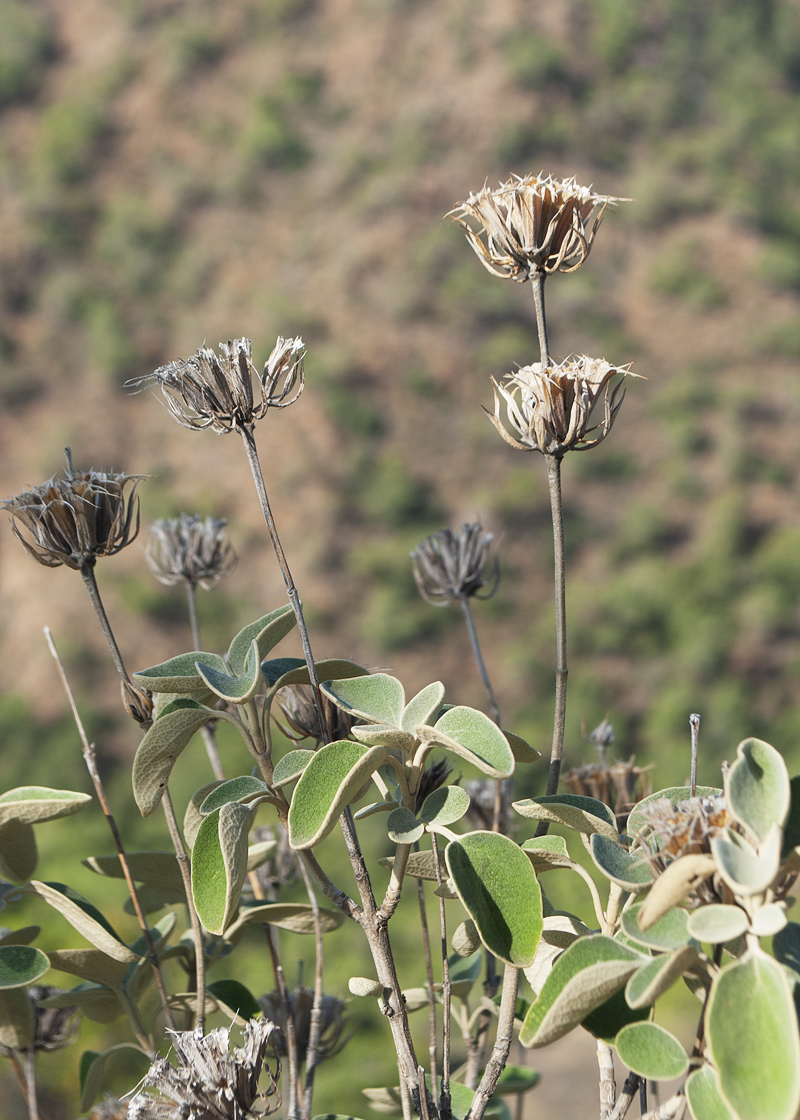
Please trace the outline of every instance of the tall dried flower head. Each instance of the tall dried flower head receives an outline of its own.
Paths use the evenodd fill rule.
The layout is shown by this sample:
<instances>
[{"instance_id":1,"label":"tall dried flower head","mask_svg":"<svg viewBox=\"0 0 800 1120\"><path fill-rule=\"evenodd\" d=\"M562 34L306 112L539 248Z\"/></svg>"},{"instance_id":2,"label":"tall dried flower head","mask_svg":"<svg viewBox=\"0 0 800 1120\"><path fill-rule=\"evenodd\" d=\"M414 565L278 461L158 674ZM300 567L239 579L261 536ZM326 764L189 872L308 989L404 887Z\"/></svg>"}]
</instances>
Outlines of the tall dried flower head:
<instances>
[{"instance_id":1,"label":"tall dried flower head","mask_svg":"<svg viewBox=\"0 0 800 1120\"><path fill-rule=\"evenodd\" d=\"M460 530L441 529L425 539L410 553L415 581L422 599L435 606L444 606L468 597L489 598L496 592L499 581L499 566L496 556L490 560L489 553L494 534L483 530L480 523L462 523Z\"/></svg>"},{"instance_id":2,"label":"tall dried flower head","mask_svg":"<svg viewBox=\"0 0 800 1120\"><path fill-rule=\"evenodd\" d=\"M226 535L227 520L181 513L178 518L157 520L151 527L146 552L147 563L156 579L163 584L172 586L181 582L200 586L207 591L236 567L238 558Z\"/></svg>"},{"instance_id":3,"label":"tall dried flower head","mask_svg":"<svg viewBox=\"0 0 800 1120\"><path fill-rule=\"evenodd\" d=\"M587 450L601 443L610 431L625 395L622 384L630 368L613 366L604 360L583 356L568 358L559 365L544 367L539 363L523 367L498 382L493 379L495 406L490 418L505 441L515 448L524 451L537 451L560 458L569 450ZM602 398L602 419L591 425L594 409ZM514 435L510 434L501 419L501 410L504 401L508 423Z\"/></svg>"},{"instance_id":4,"label":"tall dried flower head","mask_svg":"<svg viewBox=\"0 0 800 1120\"><path fill-rule=\"evenodd\" d=\"M250 1019L246 1025L242 1045L231 1052L229 1046L230 1028L217 1028L201 1039L192 1032L170 1032L177 1061L177 1069L164 1058L156 1058L142 1082L142 1087L129 1104L127 1120L246 1120L267 1115L277 1107L278 1100L270 1108L268 1098L277 1095L278 1062L274 1074L265 1063L268 1048L272 1045L275 1024L265 1019ZM259 1092L258 1085L263 1068L268 1078L267 1088ZM153 1087L162 1095L158 1097L146 1091Z\"/></svg>"},{"instance_id":5,"label":"tall dried flower head","mask_svg":"<svg viewBox=\"0 0 800 1120\"><path fill-rule=\"evenodd\" d=\"M262 373L258 373L252 362L252 343L246 337L219 344L219 355L205 345L186 361L176 360L158 368L150 375L127 383L140 388L153 382L160 386L168 409L179 423L188 428L198 430L209 428L221 434L249 428L273 407L287 407L299 397L304 385L302 338L286 339L279 337ZM259 384L258 397L254 392L254 380Z\"/></svg>"},{"instance_id":6,"label":"tall dried flower head","mask_svg":"<svg viewBox=\"0 0 800 1120\"><path fill-rule=\"evenodd\" d=\"M73 470L69 451L67 448L67 470L64 477L55 476L42 484L3 501L2 506L13 516L12 529L29 554L41 564L51 567L64 565L75 570L81 570L94 565L98 557L115 555L135 539L139 530L139 501L134 492L142 477L96 470L77 472ZM30 539L23 536L20 526L28 532Z\"/></svg>"},{"instance_id":7,"label":"tall dried flower head","mask_svg":"<svg viewBox=\"0 0 800 1120\"><path fill-rule=\"evenodd\" d=\"M485 267L495 275L523 282L530 279L533 273L572 272L587 258L607 205L629 200L596 194L591 188L578 185L575 178L560 180L541 173L537 175L514 176L494 191L485 186L477 194L472 192L466 201L457 205L450 213L466 231L469 242ZM470 225L469 218L478 223L477 230Z\"/></svg>"},{"instance_id":8,"label":"tall dried flower head","mask_svg":"<svg viewBox=\"0 0 800 1120\"><path fill-rule=\"evenodd\" d=\"M276 698L285 722L278 724L282 732L290 739L296 742L311 738L319 745L331 741L337 741L348 737L354 718L331 701L323 694L319 697L319 704L315 703L314 689L309 685L289 685L281 689ZM324 723L320 726L320 714Z\"/></svg>"}]
</instances>

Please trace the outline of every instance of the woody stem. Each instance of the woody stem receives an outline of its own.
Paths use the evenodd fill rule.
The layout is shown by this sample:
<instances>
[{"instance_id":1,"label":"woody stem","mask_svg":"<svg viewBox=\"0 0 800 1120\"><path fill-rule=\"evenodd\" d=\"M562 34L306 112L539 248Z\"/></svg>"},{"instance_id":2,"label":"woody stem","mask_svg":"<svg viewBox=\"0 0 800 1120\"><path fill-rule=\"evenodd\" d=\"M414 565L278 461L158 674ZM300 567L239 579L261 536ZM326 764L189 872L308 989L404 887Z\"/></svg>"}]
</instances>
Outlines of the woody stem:
<instances>
[{"instance_id":1,"label":"woody stem","mask_svg":"<svg viewBox=\"0 0 800 1120\"><path fill-rule=\"evenodd\" d=\"M555 794L559 783L564 737L568 677L565 586L565 563L563 509L561 486L561 459L554 455L546 455L553 528L556 625L556 681L554 725L550 764L546 791L547 795Z\"/></svg>"},{"instance_id":2,"label":"woody stem","mask_svg":"<svg viewBox=\"0 0 800 1120\"><path fill-rule=\"evenodd\" d=\"M540 359L542 367L545 368L550 365L550 353L545 313L544 288L546 273L537 269L531 276L531 280L535 309L540 348Z\"/></svg>"}]
</instances>

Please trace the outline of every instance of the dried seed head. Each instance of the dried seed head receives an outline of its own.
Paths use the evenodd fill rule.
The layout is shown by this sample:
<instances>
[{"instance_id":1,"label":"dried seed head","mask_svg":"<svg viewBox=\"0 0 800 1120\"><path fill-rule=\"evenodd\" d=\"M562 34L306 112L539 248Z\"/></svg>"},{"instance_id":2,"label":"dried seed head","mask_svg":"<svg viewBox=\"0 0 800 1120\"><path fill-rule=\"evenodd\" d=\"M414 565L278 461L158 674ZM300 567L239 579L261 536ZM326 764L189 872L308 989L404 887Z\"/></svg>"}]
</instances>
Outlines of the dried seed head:
<instances>
[{"instance_id":1,"label":"dried seed head","mask_svg":"<svg viewBox=\"0 0 800 1120\"><path fill-rule=\"evenodd\" d=\"M67 448L67 470L64 478L54 476L45 483L5 500L1 505L12 514L13 531L30 555L40 563L50 567L65 565L76 570L93 566L98 557L114 555L135 539L139 530L139 502L134 493L141 477L102 471L74 472ZM30 540L23 536L20 526L29 532Z\"/></svg>"},{"instance_id":2,"label":"dried seed head","mask_svg":"<svg viewBox=\"0 0 800 1120\"><path fill-rule=\"evenodd\" d=\"M294 402L302 391L304 383L302 338L284 339L280 336L260 376L252 363L252 342L243 338L219 344L219 354L204 346L186 361L175 360L159 368L149 376L131 381L129 385L140 388L152 382L160 386L168 408L176 420L185 427L197 430L209 428L221 434L246 429L265 416L270 407L286 407ZM253 379L259 383L258 400L254 393Z\"/></svg>"},{"instance_id":3,"label":"dried seed head","mask_svg":"<svg viewBox=\"0 0 800 1120\"><path fill-rule=\"evenodd\" d=\"M571 793L591 797L610 807L615 814L618 828L624 831L630 811L637 802L650 794L651 788L648 771L635 765L632 759L627 761L619 761L609 766L604 762L586 765L563 774L561 780Z\"/></svg>"},{"instance_id":4,"label":"dried seed head","mask_svg":"<svg viewBox=\"0 0 800 1120\"><path fill-rule=\"evenodd\" d=\"M483 530L481 523L464 523L457 532L448 529L439 530L425 539L410 553L415 580L420 594L427 602L435 606L444 606L468 597L489 598L496 592L499 580L499 568L497 558L489 559L489 552L494 534ZM482 595L478 593L484 588L488 588Z\"/></svg>"},{"instance_id":5,"label":"dried seed head","mask_svg":"<svg viewBox=\"0 0 800 1120\"><path fill-rule=\"evenodd\" d=\"M192 1032L170 1032L177 1061L177 1069L164 1058L156 1058L128 1107L128 1120L245 1120L266 1115L277 1108L277 1100L269 1107L268 1098L277 1095L277 1081L280 1071L277 1061L274 1074L265 1063L267 1050L274 1042L275 1024L265 1019L252 1019L245 1025L243 1044L231 1052L229 1046L230 1028L217 1028L201 1039ZM268 1078L267 1088L259 1093L258 1084L263 1068ZM157 1097L146 1091L153 1087L162 1095Z\"/></svg>"},{"instance_id":6,"label":"dried seed head","mask_svg":"<svg viewBox=\"0 0 800 1120\"><path fill-rule=\"evenodd\" d=\"M494 191L485 186L449 213L465 229L469 242L486 268L495 275L523 282L530 279L533 273L571 272L578 268L587 257L606 208L610 204L629 200L595 194L591 188L578 185L574 179L558 180L541 173L537 176L514 176ZM470 225L468 218L478 223L477 230Z\"/></svg>"},{"instance_id":7,"label":"dried seed head","mask_svg":"<svg viewBox=\"0 0 800 1120\"><path fill-rule=\"evenodd\" d=\"M319 710L316 704L313 690L310 685L290 685L281 689L277 696L277 702L283 714L285 723L277 723L281 730L288 738L296 742L311 738L319 745L331 741L337 741L348 737L354 720L349 714L330 701L324 694L320 694L320 705L325 723L320 727Z\"/></svg>"},{"instance_id":8,"label":"dried seed head","mask_svg":"<svg viewBox=\"0 0 800 1120\"><path fill-rule=\"evenodd\" d=\"M146 552L147 563L156 579L163 584L171 586L182 581L209 590L221 579L231 573L239 560L226 536L227 520L181 513L178 518L157 520L151 527Z\"/></svg>"},{"instance_id":9,"label":"dried seed head","mask_svg":"<svg viewBox=\"0 0 800 1120\"><path fill-rule=\"evenodd\" d=\"M495 406L490 418L505 441L515 448L524 451L536 450L560 458L569 450L587 450L602 442L609 433L624 398L621 388L630 367L615 367L604 360L585 357L570 357L560 364L545 368L539 363L520 368L516 373L508 374L500 384L493 379ZM593 410L602 396L603 402L603 418L590 427ZM501 419L502 399L505 404L508 423L514 434L510 434Z\"/></svg>"},{"instance_id":10,"label":"dried seed head","mask_svg":"<svg viewBox=\"0 0 800 1120\"><path fill-rule=\"evenodd\" d=\"M64 1048L75 1041L80 1027L81 1020L77 1005L55 1008L41 1007L41 1001L63 993L63 989L45 985L31 985L27 990L34 1008L35 1024L33 1043L34 1050L54 1050Z\"/></svg>"},{"instance_id":11,"label":"dried seed head","mask_svg":"<svg viewBox=\"0 0 800 1120\"><path fill-rule=\"evenodd\" d=\"M333 1057L341 1051L353 1035L344 1032L348 1022L345 1017L346 1003L335 997L323 994L320 1011L320 1034L317 1052L317 1061L323 1061ZM311 1027L311 1017L314 1000L314 990L302 986L288 993L289 1010L294 1026L299 1062L304 1062L306 1058ZM274 1043L277 1054L282 1057L286 1057L285 1027L286 1023L280 992L274 991L259 998L258 1002L267 1016L280 1025L275 1031Z\"/></svg>"},{"instance_id":12,"label":"dried seed head","mask_svg":"<svg viewBox=\"0 0 800 1120\"><path fill-rule=\"evenodd\" d=\"M741 830L729 813L724 795L718 795L690 798L675 805L669 798L662 798L642 807L641 812L648 824L649 832L637 838L655 876L661 875L674 860L688 855L711 854L711 842L714 837L724 835L726 829ZM717 873L696 886L694 893L697 905L733 902L733 893Z\"/></svg>"}]
</instances>

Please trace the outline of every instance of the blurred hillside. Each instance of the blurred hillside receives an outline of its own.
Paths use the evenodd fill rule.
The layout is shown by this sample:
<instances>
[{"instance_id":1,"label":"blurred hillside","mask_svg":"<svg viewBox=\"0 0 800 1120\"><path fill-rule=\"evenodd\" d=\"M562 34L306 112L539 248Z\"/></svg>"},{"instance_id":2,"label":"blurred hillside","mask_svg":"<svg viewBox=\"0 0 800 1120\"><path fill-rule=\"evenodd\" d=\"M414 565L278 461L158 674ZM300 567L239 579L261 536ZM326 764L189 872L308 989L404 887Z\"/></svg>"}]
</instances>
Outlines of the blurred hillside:
<instances>
[{"instance_id":1,"label":"blurred hillside","mask_svg":"<svg viewBox=\"0 0 800 1120\"><path fill-rule=\"evenodd\" d=\"M450 0L71 0L0 0L0 382L1 492L7 496L60 470L67 443L77 463L149 474L141 490L143 523L185 509L227 517L242 562L220 591L200 596L205 645L222 650L239 625L285 601L238 440L179 429L149 393L131 397L122 382L218 340L248 335L262 363L279 335L301 334L308 345L306 393L287 413L271 413L257 432L276 515L312 627L315 653L391 668L412 691L440 677L454 700L485 705L456 611L433 611L417 598L406 554L431 530L477 517L498 535L504 580L476 617L506 723L542 747L550 741L554 652L549 511L543 462L504 446L479 408L492 403L489 379L538 357L529 290L489 276L444 213L482 184L541 169L635 201L608 213L589 260L577 275L553 277L547 291L553 354L592 353L639 372L607 444L565 461L571 639L568 761L590 757L579 729L610 715L621 751L658 764L665 781L685 776L689 712L700 711L708 780L745 734L757 734L792 752L800 732L800 459L796 434L800 410L800 12L792 0L552 0L547 4ZM76 573L36 567L4 527L0 544L2 685L47 721L64 711L40 628L50 624L86 707L99 706L104 747L131 758L138 735L117 718L117 687ZM129 667L142 668L189 647L180 596L151 581L138 543L97 570ZM16 744L23 716L17 700L4 702Z\"/></svg>"}]
</instances>

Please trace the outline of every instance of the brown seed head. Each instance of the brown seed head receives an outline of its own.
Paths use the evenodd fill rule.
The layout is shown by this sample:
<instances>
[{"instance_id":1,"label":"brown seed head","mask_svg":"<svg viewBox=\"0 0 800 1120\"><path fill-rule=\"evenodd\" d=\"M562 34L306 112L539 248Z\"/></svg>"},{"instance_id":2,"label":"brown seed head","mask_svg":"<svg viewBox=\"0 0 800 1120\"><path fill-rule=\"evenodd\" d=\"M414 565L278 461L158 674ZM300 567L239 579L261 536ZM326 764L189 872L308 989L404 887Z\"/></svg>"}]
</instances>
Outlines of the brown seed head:
<instances>
[{"instance_id":1,"label":"brown seed head","mask_svg":"<svg viewBox=\"0 0 800 1120\"><path fill-rule=\"evenodd\" d=\"M27 990L34 1009L35 1025L33 1044L34 1050L54 1050L63 1048L74 1042L80 1028L81 1019L76 1005L54 1008L41 1006L41 1001L64 993L63 989L45 985L32 985Z\"/></svg>"},{"instance_id":2,"label":"brown seed head","mask_svg":"<svg viewBox=\"0 0 800 1120\"><path fill-rule=\"evenodd\" d=\"M139 530L139 502L134 493L142 477L94 470L74 472L67 452L68 469L64 478L54 476L45 483L5 500L1 505L12 514L14 532L30 555L40 563L50 567L65 565L76 570L93 565L98 557L114 555L135 539ZM20 526L29 532L30 540L23 536Z\"/></svg>"},{"instance_id":3,"label":"brown seed head","mask_svg":"<svg viewBox=\"0 0 800 1120\"><path fill-rule=\"evenodd\" d=\"M287 738L297 742L307 739L314 739L318 745L347 738L354 719L346 712L330 701L324 694L320 694L320 704L325 724L320 726L318 708L316 704L312 687L308 685L289 685L281 689L276 697L286 723L278 725ZM329 735L328 727L331 727L332 741Z\"/></svg>"},{"instance_id":4,"label":"brown seed head","mask_svg":"<svg viewBox=\"0 0 800 1120\"><path fill-rule=\"evenodd\" d=\"M178 518L157 520L151 527L146 552L147 563L156 579L163 584L171 586L181 582L200 586L207 591L236 567L238 558L226 536L227 520L180 513Z\"/></svg>"},{"instance_id":5,"label":"brown seed head","mask_svg":"<svg viewBox=\"0 0 800 1120\"><path fill-rule=\"evenodd\" d=\"M578 268L587 257L606 208L610 204L629 200L595 194L591 188L578 185L574 179L557 180L542 173L522 177L514 176L494 191L485 186L449 213L465 229L469 242L486 268L495 275L523 282L530 279L533 272L571 272ZM470 225L468 218L478 223L477 230Z\"/></svg>"},{"instance_id":6,"label":"brown seed head","mask_svg":"<svg viewBox=\"0 0 800 1120\"><path fill-rule=\"evenodd\" d=\"M266 1115L277 1107L279 1100L269 1107L268 1098L277 1094L278 1064L274 1073L264 1064L268 1049L274 1040L275 1024L267 1019L252 1019L245 1025L243 1044L231 1052L229 1046L230 1028L217 1028L201 1039L192 1032L171 1032L177 1068L163 1058L157 1057L142 1082L142 1088L129 1103L128 1120L186 1120L191 1117L213 1120L243 1120ZM268 1087L259 1093L258 1086L263 1067L268 1077ZM162 1095L157 1097L145 1091L153 1087Z\"/></svg>"},{"instance_id":7,"label":"brown seed head","mask_svg":"<svg viewBox=\"0 0 800 1120\"><path fill-rule=\"evenodd\" d=\"M302 391L304 383L302 338L284 339L280 336L260 376L252 363L252 342L243 338L219 344L219 354L204 346L186 361L175 360L159 368L151 375L128 383L138 388L153 382L160 386L168 409L179 423L188 428L198 430L208 428L222 434L247 428L264 417L270 407L286 407L294 402ZM254 392L253 379L259 384L258 400Z\"/></svg>"},{"instance_id":8,"label":"brown seed head","mask_svg":"<svg viewBox=\"0 0 800 1120\"><path fill-rule=\"evenodd\" d=\"M584 357L570 357L560 364L545 368L539 363L523 367L504 378L502 384L492 379L495 400L494 413L489 413L490 418L505 441L515 448L524 451L536 450L560 458L569 450L587 450L602 442L610 431L625 395L621 385L630 368L613 366L604 360ZM602 397L603 404L602 419L590 426L594 409ZM504 402L508 424L514 434L510 434L500 416Z\"/></svg>"},{"instance_id":9,"label":"brown seed head","mask_svg":"<svg viewBox=\"0 0 800 1120\"><path fill-rule=\"evenodd\" d=\"M323 1061L333 1057L340 1052L353 1035L344 1033L347 1021L344 1015L346 1004L336 997L323 994L320 1011L320 1035L317 1053L317 1061ZM311 1016L314 1000L314 991L306 987L300 987L288 993L289 1011L294 1025L299 1061L304 1062L306 1057L311 1027ZM285 1030L286 1026L283 1002L279 993L274 991L259 998L258 1002L267 1016L279 1024L274 1037L275 1050L280 1057L286 1056Z\"/></svg>"},{"instance_id":10,"label":"brown seed head","mask_svg":"<svg viewBox=\"0 0 800 1120\"><path fill-rule=\"evenodd\" d=\"M490 598L496 590L499 582L499 568L497 558L489 559L489 551L494 534L483 530L479 523L463 523L458 532L447 529L440 530L425 539L410 553L415 580L421 597L434 606L444 606L467 597ZM485 588L483 595L478 593Z\"/></svg>"}]
</instances>

